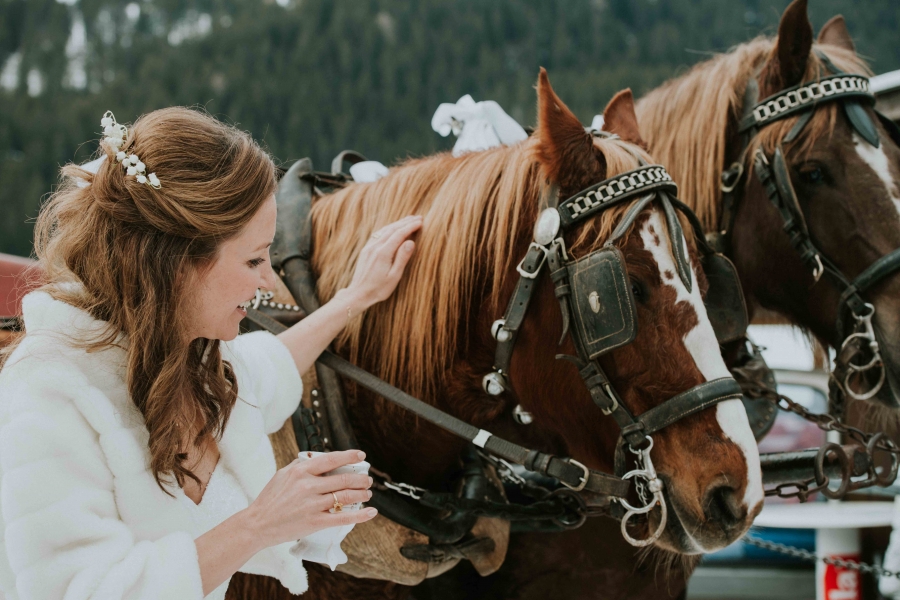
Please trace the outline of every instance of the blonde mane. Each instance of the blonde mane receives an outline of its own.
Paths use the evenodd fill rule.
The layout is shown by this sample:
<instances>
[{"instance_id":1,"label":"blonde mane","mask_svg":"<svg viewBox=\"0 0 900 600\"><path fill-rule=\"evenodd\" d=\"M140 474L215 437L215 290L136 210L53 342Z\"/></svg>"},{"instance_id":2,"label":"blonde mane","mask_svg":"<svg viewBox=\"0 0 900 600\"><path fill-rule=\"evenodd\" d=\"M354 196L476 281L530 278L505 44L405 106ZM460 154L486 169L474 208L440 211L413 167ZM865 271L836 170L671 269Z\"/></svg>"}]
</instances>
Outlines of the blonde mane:
<instances>
[{"instance_id":1,"label":"blonde mane","mask_svg":"<svg viewBox=\"0 0 900 600\"><path fill-rule=\"evenodd\" d=\"M508 299L502 296L502 286L513 262L522 258L513 254L517 243L530 234L536 217L543 178L536 151L538 141L535 136L521 144L453 157L447 154L409 161L392 169L389 175L373 183L355 185L317 200L312 209L314 254L313 267L318 276L318 294L324 303L349 283L360 251L374 231L409 214L424 215L424 225L416 240L416 252L395 294L389 300L373 307L361 318L354 319L336 341L338 349L346 351L354 362L363 362L379 376L418 397L433 401L433 393L445 383L454 358L466 345L464 325L486 304L498 317ZM617 140L599 139L594 145L605 154L609 176L638 167L637 156L650 160L639 147ZM582 228L572 246L575 253L606 240L626 206L606 211Z\"/></svg>"},{"instance_id":2,"label":"blonde mane","mask_svg":"<svg viewBox=\"0 0 900 600\"><path fill-rule=\"evenodd\" d=\"M741 115L743 99L747 83L765 64L772 54L776 39L761 37L737 47L730 52L696 65L684 76L669 81L638 101L636 108L642 134L649 142L651 154L665 166L679 186L681 199L694 210L708 232L718 226L721 197L719 182L725 164L728 138L733 134L731 127ZM801 135L786 151L801 153L809 151L819 137L831 134L837 121L837 105L832 103L816 111ZM829 45L814 45L814 49L821 49L842 71L870 75L869 67L854 52ZM797 121L798 116L783 119L765 127L752 143L748 159L757 145L762 145L770 153ZM824 72L821 60L812 52L803 81L814 81ZM748 173L752 166L745 164Z\"/></svg>"}]
</instances>

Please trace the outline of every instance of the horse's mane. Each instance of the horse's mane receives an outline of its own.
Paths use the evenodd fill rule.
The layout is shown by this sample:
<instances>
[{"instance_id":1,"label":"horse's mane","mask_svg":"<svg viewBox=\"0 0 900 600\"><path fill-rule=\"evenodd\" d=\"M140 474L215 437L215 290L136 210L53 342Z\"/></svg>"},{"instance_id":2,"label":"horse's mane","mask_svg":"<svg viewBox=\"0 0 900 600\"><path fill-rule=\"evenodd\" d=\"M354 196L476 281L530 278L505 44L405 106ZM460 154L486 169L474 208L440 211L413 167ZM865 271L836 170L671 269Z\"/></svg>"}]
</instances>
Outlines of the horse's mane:
<instances>
[{"instance_id":1,"label":"horse's mane","mask_svg":"<svg viewBox=\"0 0 900 600\"><path fill-rule=\"evenodd\" d=\"M402 384L405 391L426 398L443 383L456 354L466 343L464 325L485 302L498 316L508 299L501 297L504 277L513 262L522 258L513 254L516 243L531 232L535 220L544 177L537 156L536 136L520 144L455 157L445 154L405 162L374 183L352 185L336 193L316 200L312 211L315 254L312 265L318 276L318 293L323 302L349 283L360 251L374 231L409 214L424 215L424 224L416 240L416 252L394 296L370 309L364 317L353 319L336 341L337 348L348 353L352 360L368 363L382 379ZM637 155L650 160L636 145L603 138L594 141L606 158L608 176L638 167ZM582 229L571 247L577 253L608 238L626 205L608 210Z\"/></svg>"},{"instance_id":2,"label":"horse's mane","mask_svg":"<svg viewBox=\"0 0 900 600\"><path fill-rule=\"evenodd\" d=\"M767 62L775 48L775 38L760 37L695 66L687 74L667 82L637 102L636 108L642 133L649 142L651 154L666 167L679 186L681 199L694 209L707 231L718 227L721 195L719 184L721 172L725 167L727 141L733 133L731 127L741 115L746 84ZM817 111L796 142L786 151L803 153L809 151L820 136L831 134L837 121L836 104L832 103ZM853 52L832 45L813 45L828 56L836 66L845 72L871 74L867 64ZM788 117L765 127L753 142L747 156L749 162L757 145L761 145L770 153L796 122L798 117ZM825 71L820 59L811 52L803 81L814 81ZM745 164L745 170L750 171L750 165Z\"/></svg>"}]
</instances>

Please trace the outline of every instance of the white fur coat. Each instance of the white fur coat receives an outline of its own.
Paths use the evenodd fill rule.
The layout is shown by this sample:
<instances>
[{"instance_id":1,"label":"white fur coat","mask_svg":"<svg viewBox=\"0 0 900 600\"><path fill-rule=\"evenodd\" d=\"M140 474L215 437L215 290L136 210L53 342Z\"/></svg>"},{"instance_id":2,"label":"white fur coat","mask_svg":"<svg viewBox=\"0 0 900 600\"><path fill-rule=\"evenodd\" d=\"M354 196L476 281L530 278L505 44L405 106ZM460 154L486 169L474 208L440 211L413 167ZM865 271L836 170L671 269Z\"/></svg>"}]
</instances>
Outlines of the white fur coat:
<instances>
[{"instance_id":1,"label":"white fur coat","mask_svg":"<svg viewBox=\"0 0 900 600\"><path fill-rule=\"evenodd\" d=\"M0 586L10 600L153 599L199 599L203 597L195 540L199 535L186 505L177 498L181 488L172 489L176 499L162 492L149 470L148 433L142 417L127 394L123 350L116 348L90 353L67 344L66 336L79 338L97 331L103 325L84 312L38 291L24 297L23 310L27 334L0 374ZM222 458L252 502L277 470L267 433L277 431L300 402L302 383L288 349L271 334L257 331L223 345L223 356L234 365L240 392L219 446ZM289 542L257 553L241 570L276 577L295 594L307 589L306 574L300 560L289 554Z\"/></svg>"}]
</instances>

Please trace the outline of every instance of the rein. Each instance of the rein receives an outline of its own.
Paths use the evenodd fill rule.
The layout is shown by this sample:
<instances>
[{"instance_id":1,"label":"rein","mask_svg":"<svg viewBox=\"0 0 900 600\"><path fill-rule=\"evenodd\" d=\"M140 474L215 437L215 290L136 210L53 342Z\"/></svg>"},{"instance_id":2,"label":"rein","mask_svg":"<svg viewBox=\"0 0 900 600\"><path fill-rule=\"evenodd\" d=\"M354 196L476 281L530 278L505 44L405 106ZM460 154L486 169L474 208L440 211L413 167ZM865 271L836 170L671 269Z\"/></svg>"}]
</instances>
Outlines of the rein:
<instances>
[{"instance_id":1,"label":"rein","mask_svg":"<svg viewBox=\"0 0 900 600\"><path fill-rule=\"evenodd\" d=\"M875 396L885 384L886 374L872 324L875 308L862 297L871 288L900 269L900 248L878 259L855 278L848 278L837 265L819 250L809 231L804 215L791 182L789 170L781 144L794 141L809 121L817 108L829 102L839 102L855 131L868 143L877 148L880 142L876 127L861 103L873 105L875 100L869 89L869 78L843 73L822 51L815 51L825 66L835 74L815 81L795 86L760 101L756 77L751 77L745 93L744 113L738 125L743 147L738 160L722 173L720 188L723 194L723 209L718 232L709 236L712 243L721 250L729 245L735 224L738 200L735 191L744 174L744 166L751 141L763 127L786 117L800 115L798 121L778 145L771 158L759 147L753 157L754 170L770 201L778 210L793 248L812 273L815 283L826 273L841 293L836 316L836 339L832 342L839 352L836 371L844 371L844 377L835 380L843 393L855 399L866 400ZM874 369L879 369L878 379L867 392L854 390L850 380ZM877 115L895 142L900 143L900 129L876 110ZM866 351L870 358L857 365L853 360ZM853 326L848 328L848 317L853 319Z\"/></svg>"}]
</instances>

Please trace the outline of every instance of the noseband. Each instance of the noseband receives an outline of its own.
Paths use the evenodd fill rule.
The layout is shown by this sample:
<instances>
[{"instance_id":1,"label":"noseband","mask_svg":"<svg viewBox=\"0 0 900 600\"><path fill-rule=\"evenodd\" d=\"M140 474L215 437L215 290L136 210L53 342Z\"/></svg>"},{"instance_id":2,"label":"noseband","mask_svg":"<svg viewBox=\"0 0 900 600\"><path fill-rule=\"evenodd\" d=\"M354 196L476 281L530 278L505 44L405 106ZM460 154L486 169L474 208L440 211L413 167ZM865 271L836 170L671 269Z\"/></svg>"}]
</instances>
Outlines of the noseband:
<instances>
[{"instance_id":1,"label":"noseband","mask_svg":"<svg viewBox=\"0 0 900 600\"><path fill-rule=\"evenodd\" d=\"M781 145L795 140L812 117L817 108L829 102L839 102L854 130L868 143L877 148L879 144L878 132L870 116L861 103L873 105L875 100L869 89L869 79L863 76L847 74L838 69L824 53L816 51L817 56L834 75L790 88L758 102L759 90L755 75L748 83L744 101L744 114L740 122L739 131L743 138L743 148L737 161L722 174L723 207L719 233L710 235L713 244L720 250L729 244L734 227L738 199L734 192L744 173L744 165L751 140L768 124L790 116L800 115L799 119L769 158L760 146L754 155L754 170L769 199L779 211L792 246L811 272L816 283L826 273L841 292L836 319L836 339L832 342L839 351L836 366L846 374L837 382L844 393L855 399L866 400L875 396L882 388L887 376L872 324L875 308L863 298L864 294L882 280L900 270L900 248L878 259L854 279L847 277L838 266L819 250L811 235L790 179L790 173ZM880 370L877 381L868 391L858 392L851 387L851 379L876 368ZM900 146L900 129L891 121L876 111L877 116L893 140ZM856 365L852 359L867 348L870 358ZM848 328L848 317L855 322Z\"/></svg>"},{"instance_id":2,"label":"noseband","mask_svg":"<svg viewBox=\"0 0 900 600\"><path fill-rule=\"evenodd\" d=\"M676 208L687 213L697 228L697 219L682 203L668 195L677 193L677 187L662 165L646 165L591 186L558 204L556 186L549 186L542 198L543 208L535 225L533 240L517 269L520 277L503 318L493 324L492 333L497 342L493 371L482 378L486 393L496 396L511 388L508 375L515 342L533 294L536 280L546 264L564 320L560 344L570 332L577 356L556 355L575 364L593 400L604 415L613 417L621 431L615 456L616 474L626 480L633 479L643 505L636 508L623 499L617 499L626 511L621 524L622 535L633 546L646 546L658 539L665 527L667 512L662 483L658 478L649 453L654 443L651 435L673 423L726 400L740 400L743 392L733 377L704 382L635 417L625 405L599 363L599 356L634 341L637 333L637 312L624 259L614 243L627 232L643 209L658 200L665 215L678 274L689 292L692 287L692 273ZM712 296L740 300L718 311L730 315L716 330L718 339L740 339L747 325L746 309L735 270L724 256L714 253L700 235L698 242L704 255L704 269L716 270L714 279L725 291ZM603 247L578 260L569 259L562 234L612 206L640 197L629 209ZM639 541L628 534L627 525L631 516L648 513L658 504L662 510L659 526L649 538ZM638 468L626 473L625 447L635 455ZM528 469L542 473L541 465L525 464ZM581 491L587 482L586 476L579 486L569 488Z\"/></svg>"}]
</instances>

